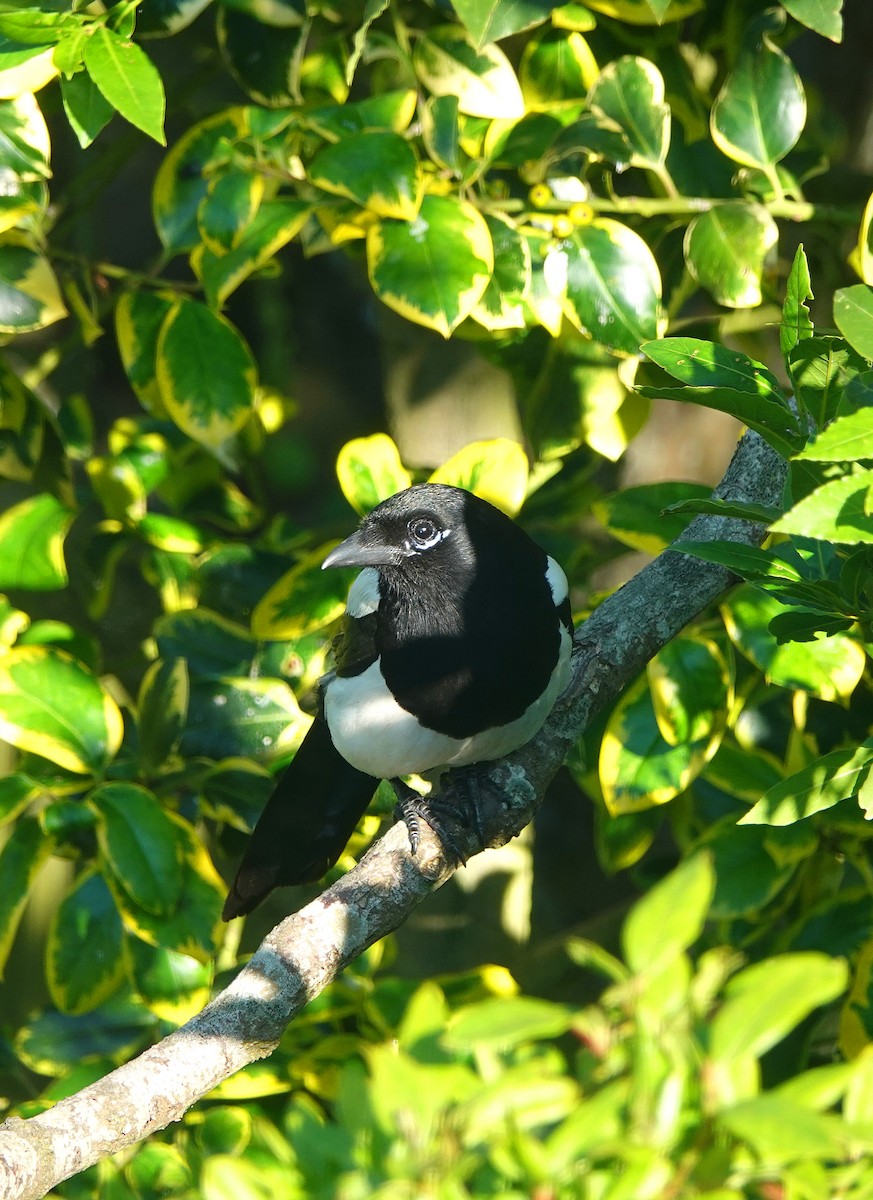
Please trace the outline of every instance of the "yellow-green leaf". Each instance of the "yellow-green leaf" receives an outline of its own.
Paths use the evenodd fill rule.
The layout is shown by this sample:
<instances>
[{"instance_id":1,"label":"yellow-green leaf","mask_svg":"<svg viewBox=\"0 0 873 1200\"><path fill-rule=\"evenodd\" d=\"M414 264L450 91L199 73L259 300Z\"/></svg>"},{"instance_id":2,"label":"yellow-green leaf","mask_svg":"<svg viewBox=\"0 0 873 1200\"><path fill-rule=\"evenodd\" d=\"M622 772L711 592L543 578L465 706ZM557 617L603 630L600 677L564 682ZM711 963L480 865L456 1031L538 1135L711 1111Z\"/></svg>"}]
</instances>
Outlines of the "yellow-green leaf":
<instances>
[{"instance_id":1,"label":"yellow-green leaf","mask_svg":"<svg viewBox=\"0 0 873 1200\"><path fill-rule=\"evenodd\" d=\"M80 876L64 897L53 918L46 948L46 978L53 1001L61 1012L77 1014L91 1011L110 997L118 988L127 973L123 952L123 928L115 903L103 877L92 870Z\"/></svg>"},{"instance_id":2,"label":"yellow-green leaf","mask_svg":"<svg viewBox=\"0 0 873 1200\"><path fill-rule=\"evenodd\" d=\"M58 69L54 63L54 46L18 46L16 52L8 52L0 55L0 100L13 99L38 91L58 75Z\"/></svg>"},{"instance_id":3,"label":"yellow-green leaf","mask_svg":"<svg viewBox=\"0 0 873 1200\"><path fill-rule=\"evenodd\" d=\"M65 537L74 514L49 493L41 493L10 507L0 517L0 587L42 591L57 590L65 587L68 579L63 547Z\"/></svg>"},{"instance_id":4,"label":"yellow-green leaf","mask_svg":"<svg viewBox=\"0 0 873 1200\"><path fill-rule=\"evenodd\" d=\"M490 44L479 50L458 26L446 25L433 28L415 46L413 62L420 81L436 96L457 96L460 111L465 114L490 118L519 118L524 114L525 106L519 82L507 57L497 46Z\"/></svg>"},{"instance_id":5,"label":"yellow-green leaf","mask_svg":"<svg viewBox=\"0 0 873 1200\"><path fill-rule=\"evenodd\" d=\"M0 247L0 333L18 334L40 329L59 320L67 315L56 277L46 258L30 247L18 233L10 232Z\"/></svg>"},{"instance_id":6,"label":"yellow-green leaf","mask_svg":"<svg viewBox=\"0 0 873 1200\"><path fill-rule=\"evenodd\" d=\"M156 375L157 345L160 328L174 304L174 298L167 294L148 291L130 291L122 294L116 306L115 319L116 336L123 365L131 385L144 408L157 417L165 417L166 413Z\"/></svg>"},{"instance_id":7,"label":"yellow-green leaf","mask_svg":"<svg viewBox=\"0 0 873 1200\"><path fill-rule=\"evenodd\" d=\"M421 201L423 183L414 149L402 136L390 131L368 131L348 135L318 152L310 165L309 176L312 183L331 193L347 197L380 216L410 221L416 217Z\"/></svg>"},{"instance_id":8,"label":"yellow-green leaf","mask_svg":"<svg viewBox=\"0 0 873 1200\"><path fill-rule=\"evenodd\" d=\"M187 434L212 450L218 450L241 429L251 415L257 378L255 364L248 347L236 329L225 319L198 301L180 298L163 321L158 338L156 373L164 405L175 423Z\"/></svg>"},{"instance_id":9,"label":"yellow-green leaf","mask_svg":"<svg viewBox=\"0 0 873 1200\"><path fill-rule=\"evenodd\" d=\"M3 972L23 912L28 899L31 884L39 868L52 850L53 842L45 833L35 816L18 820L0 853L0 877L4 881L0 891L0 979Z\"/></svg>"},{"instance_id":10,"label":"yellow-green leaf","mask_svg":"<svg viewBox=\"0 0 873 1200\"><path fill-rule=\"evenodd\" d=\"M430 482L450 484L469 490L512 516L517 514L526 497L529 469L527 457L519 444L507 438L498 438L493 440L470 443L430 475Z\"/></svg>"},{"instance_id":11,"label":"yellow-green leaf","mask_svg":"<svg viewBox=\"0 0 873 1200\"><path fill-rule=\"evenodd\" d=\"M369 230L367 237L367 257L370 279L375 292L384 303L408 319L436 330L446 337L475 308L489 281L494 266L493 247L487 224L477 209L467 202L448 196L426 195L417 218L411 222L383 220Z\"/></svg>"},{"instance_id":12,"label":"yellow-green leaf","mask_svg":"<svg viewBox=\"0 0 873 1200\"><path fill-rule=\"evenodd\" d=\"M263 639L292 640L324 627L339 617L345 608L346 581L336 572L323 572L320 567L330 547L323 547L302 559L273 585L257 604L252 617L252 631L255 637Z\"/></svg>"},{"instance_id":13,"label":"yellow-green leaf","mask_svg":"<svg viewBox=\"0 0 873 1200\"><path fill-rule=\"evenodd\" d=\"M24 646L13 648L0 662L0 736L22 750L31 751L71 771L84 774L103 770L114 757L121 743L123 726L121 714L115 702L99 681L81 662L65 652L51 647Z\"/></svg>"},{"instance_id":14,"label":"yellow-green leaf","mask_svg":"<svg viewBox=\"0 0 873 1200\"><path fill-rule=\"evenodd\" d=\"M765 40L754 53L745 52L740 58L735 69L727 78L711 110L710 123L712 138L722 152L741 164L766 170L783 158L797 142L806 122L806 101L802 81L786 53Z\"/></svg>"},{"instance_id":15,"label":"yellow-green leaf","mask_svg":"<svg viewBox=\"0 0 873 1200\"><path fill-rule=\"evenodd\" d=\"M336 466L337 476L344 495L356 512L363 516L383 500L411 485L411 477L402 464L398 450L392 439L383 433L355 439L346 443L339 452Z\"/></svg>"}]
</instances>

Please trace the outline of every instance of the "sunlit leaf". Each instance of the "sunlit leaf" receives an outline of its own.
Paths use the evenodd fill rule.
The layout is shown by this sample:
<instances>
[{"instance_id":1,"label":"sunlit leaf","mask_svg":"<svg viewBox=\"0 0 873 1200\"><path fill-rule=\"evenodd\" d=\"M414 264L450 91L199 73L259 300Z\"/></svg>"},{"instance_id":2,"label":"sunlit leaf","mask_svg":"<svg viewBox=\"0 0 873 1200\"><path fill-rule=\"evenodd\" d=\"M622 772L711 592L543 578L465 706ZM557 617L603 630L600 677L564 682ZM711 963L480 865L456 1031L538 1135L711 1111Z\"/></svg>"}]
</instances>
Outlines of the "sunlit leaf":
<instances>
[{"instance_id":1,"label":"sunlit leaf","mask_svg":"<svg viewBox=\"0 0 873 1200\"><path fill-rule=\"evenodd\" d=\"M85 774L102 770L114 757L120 745L123 731L121 714L115 702L93 674L68 653L50 647L14 647L0 662L0 736L22 749L34 752L71 771Z\"/></svg>"},{"instance_id":2,"label":"sunlit leaf","mask_svg":"<svg viewBox=\"0 0 873 1200\"><path fill-rule=\"evenodd\" d=\"M370 279L375 292L384 303L408 319L436 330L446 337L472 311L484 292L493 271L493 248L487 224L476 208L453 197L428 195L424 198L417 218L411 222L383 220L371 228L367 236L367 256Z\"/></svg>"},{"instance_id":3,"label":"sunlit leaf","mask_svg":"<svg viewBox=\"0 0 873 1200\"><path fill-rule=\"evenodd\" d=\"M340 450L336 465L337 477L344 495L356 512L363 516L383 500L411 485L411 477L402 464L398 450L393 440L384 434L376 434L368 437L354 439L346 443Z\"/></svg>"}]
</instances>

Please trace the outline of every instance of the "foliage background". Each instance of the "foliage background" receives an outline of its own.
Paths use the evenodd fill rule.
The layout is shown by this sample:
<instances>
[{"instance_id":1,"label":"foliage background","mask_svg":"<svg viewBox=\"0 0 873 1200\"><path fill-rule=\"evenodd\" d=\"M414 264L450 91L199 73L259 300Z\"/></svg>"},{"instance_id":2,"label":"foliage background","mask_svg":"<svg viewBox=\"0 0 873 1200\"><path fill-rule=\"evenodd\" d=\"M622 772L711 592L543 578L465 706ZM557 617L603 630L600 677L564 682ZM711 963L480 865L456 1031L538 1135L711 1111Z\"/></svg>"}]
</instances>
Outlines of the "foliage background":
<instances>
[{"instance_id":1,"label":"foliage background","mask_svg":"<svg viewBox=\"0 0 873 1200\"><path fill-rule=\"evenodd\" d=\"M282 896L243 932L219 925L223 885L276 770L299 740L347 581L317 570L327 545L382 496L432 472L496 499L568 568L579 618L633 568L627 552L658 553L706 503L742 421L793 462L783 511L730 510L773 524L774 540L759 554L714 544L693 551L731 566L747 581L666 649L573 755L532 834L471 864L398 937L376 947L296 1023L270 1061L239 1074L165 1137L62 1186L59 1196L465 1195L608 1196L870 1196L871 1107L870 667L873 342L867 6L833 1L598 0L583 4L288 3L284 0L145 0L108 6L0 4L0 389L1 730L4 741L0 918L3 1093L24 1115L81 1086L191 1014L288 903ZM368 816L349 852L357 856L379 825Z\"/></svg>"}]
</instances>

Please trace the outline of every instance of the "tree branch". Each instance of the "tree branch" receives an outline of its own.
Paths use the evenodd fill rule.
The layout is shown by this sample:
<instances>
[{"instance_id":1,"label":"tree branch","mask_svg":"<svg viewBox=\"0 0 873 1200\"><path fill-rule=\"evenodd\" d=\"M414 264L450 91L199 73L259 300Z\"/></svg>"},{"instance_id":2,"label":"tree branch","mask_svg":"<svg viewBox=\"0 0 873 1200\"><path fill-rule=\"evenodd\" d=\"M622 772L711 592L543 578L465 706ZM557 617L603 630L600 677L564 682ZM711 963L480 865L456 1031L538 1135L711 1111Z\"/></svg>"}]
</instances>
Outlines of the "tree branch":
<instances>
[{"instance_id":1,"label":"tree branch","mask_svg":"<svg viewBox=\"0 0 873 1200\"><path fill-rule=\"evenodd\" d=\"M397 928L420 902L452 874L432 833L425 826L417 857L410 856L405 826L398 824L379 840L353 870L303 909L282 921L269 935L231 985L185 1025L129 1063L34 1118L8 1120L0 1129L0 1194L8 1200L36 1200L61 1181L181 1118L190 1106L238 1069L271 1053L291 1018L370 945ZM554 774L593 716L606 709L659 649L736 580L729 571L668 550L602 604L576 633L571 684L538 736L510 757L489 766L486 776L496 787L482 811L486 844L503 845L531 820ZM745 435L715 497L778 506L787 466L756 434ZM707 515L695 519L682 536L689 540L720 539L758 545L766 534L764 525ZM470 831L459 825L458 840L473 853L480 849Z\"/></svg>"}]
</instances>

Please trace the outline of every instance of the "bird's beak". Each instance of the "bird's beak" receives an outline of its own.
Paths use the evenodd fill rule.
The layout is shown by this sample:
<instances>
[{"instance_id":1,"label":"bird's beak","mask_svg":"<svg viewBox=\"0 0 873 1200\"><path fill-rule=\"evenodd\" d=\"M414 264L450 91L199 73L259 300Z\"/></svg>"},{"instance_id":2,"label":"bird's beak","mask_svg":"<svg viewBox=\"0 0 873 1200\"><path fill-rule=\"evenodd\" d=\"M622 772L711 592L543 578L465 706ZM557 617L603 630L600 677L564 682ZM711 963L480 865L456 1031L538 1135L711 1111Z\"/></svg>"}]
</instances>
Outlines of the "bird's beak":
<instances>
[{"instance_id":1,"label":"bird's beak","mask_svg":"<svg viewBox=\"0 0 873 1200\"><path fill-rule=\"evenodd\" d=\"M361 528L344 540L329 553L322 563L322 569L337 567L373 567L395 565L405 557L399 547L388 545L374 539L371 531L365 528Z\"/></svg>"}]
</instances>

